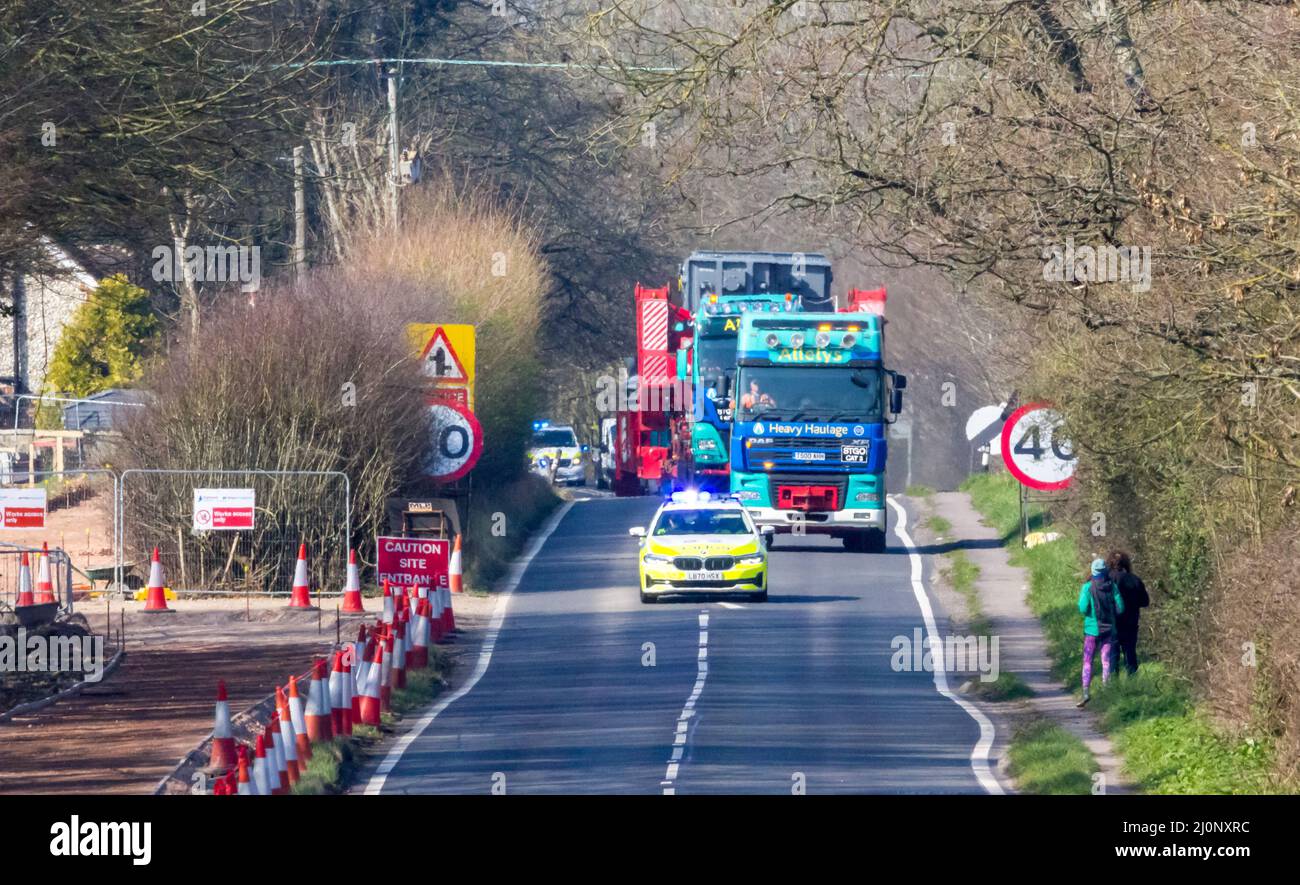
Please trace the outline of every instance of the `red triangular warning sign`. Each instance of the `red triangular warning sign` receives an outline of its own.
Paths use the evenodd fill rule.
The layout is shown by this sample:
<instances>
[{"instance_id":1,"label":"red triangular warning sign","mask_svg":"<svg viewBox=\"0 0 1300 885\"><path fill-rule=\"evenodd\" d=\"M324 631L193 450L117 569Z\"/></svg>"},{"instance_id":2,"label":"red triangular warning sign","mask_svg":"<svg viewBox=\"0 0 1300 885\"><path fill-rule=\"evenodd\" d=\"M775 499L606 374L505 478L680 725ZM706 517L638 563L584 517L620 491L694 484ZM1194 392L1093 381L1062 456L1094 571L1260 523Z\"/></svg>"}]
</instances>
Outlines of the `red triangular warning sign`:
<instances>
[{"instance_id":1,"label":"red triangular warning sign","mask_svg":"<svg viewBox=\"0 0 1300 885\"><path fill-rule=\"evenodd\" d=\"M425 364L426 373L440 380L449 381L468 381L468 374L442 328L438 326L421 356Z\"/></svg>"}]
</instances>

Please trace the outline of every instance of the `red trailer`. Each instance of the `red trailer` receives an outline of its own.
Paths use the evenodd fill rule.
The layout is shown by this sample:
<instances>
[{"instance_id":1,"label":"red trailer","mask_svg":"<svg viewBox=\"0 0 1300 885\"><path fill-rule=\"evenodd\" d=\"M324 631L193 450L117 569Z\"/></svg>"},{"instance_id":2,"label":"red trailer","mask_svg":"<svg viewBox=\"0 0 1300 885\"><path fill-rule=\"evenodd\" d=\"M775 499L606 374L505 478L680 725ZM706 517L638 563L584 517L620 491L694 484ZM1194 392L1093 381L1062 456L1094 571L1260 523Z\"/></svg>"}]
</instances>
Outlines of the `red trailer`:
<instances>
[{"instance_id":1,"label":"red trailer","mask_svg":"<svg viewBox=\"0 0 1300 885\"><path fill-rule=\"evenodd\" d=\"M647 288L638 284L634 290L637 328L637 370L633 400L617 413L614 490L619 496L655 493L690 474L690 428L692 416L690 377L690 342L692 333L690 312L671 302L669 287Z\"/></svg>"}]
</instances>

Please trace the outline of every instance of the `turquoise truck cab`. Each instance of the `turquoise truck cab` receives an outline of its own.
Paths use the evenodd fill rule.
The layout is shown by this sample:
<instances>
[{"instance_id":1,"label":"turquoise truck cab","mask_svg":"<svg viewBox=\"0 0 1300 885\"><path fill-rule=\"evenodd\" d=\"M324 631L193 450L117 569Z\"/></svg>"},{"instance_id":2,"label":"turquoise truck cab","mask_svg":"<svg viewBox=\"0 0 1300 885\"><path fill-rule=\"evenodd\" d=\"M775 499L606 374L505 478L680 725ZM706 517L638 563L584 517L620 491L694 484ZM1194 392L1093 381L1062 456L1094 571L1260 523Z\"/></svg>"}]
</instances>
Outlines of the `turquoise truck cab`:
<instances>
[{"instance_id":1,"label":"turquoise truck cab","mask_svg":"<svg viewBox=\"0 0 1300 885\"><path fill-rule=\"evenodd\" d=\"M885 503L886 425L901 408L906 378L883 367L884 318L874 313L793 313L776 315L748 313L740 320L730 452L732 494L748 507L758 525L774 525L779 532L820 533L842 538L850 551L883 551L887 526Z\"/></svg>"}]
</instances>

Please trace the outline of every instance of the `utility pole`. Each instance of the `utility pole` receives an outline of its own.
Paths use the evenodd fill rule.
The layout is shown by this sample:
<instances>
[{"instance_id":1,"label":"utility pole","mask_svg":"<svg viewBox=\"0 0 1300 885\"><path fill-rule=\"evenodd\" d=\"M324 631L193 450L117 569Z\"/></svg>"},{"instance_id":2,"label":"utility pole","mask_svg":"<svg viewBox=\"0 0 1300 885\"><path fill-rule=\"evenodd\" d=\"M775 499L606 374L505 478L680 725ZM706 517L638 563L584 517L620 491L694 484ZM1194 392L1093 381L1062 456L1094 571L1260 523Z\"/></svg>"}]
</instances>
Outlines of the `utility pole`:
<instances>
[{"instance_id":1,"label":"utility pole","mask_svg":"<svg viewBox=\"0 0 1300 885\"><path fill-rule=\"evenodd\" d=\"M294 235L293 258L294 271L296 275L301 275L305 269L305 250L306 228L304 176L304 148L296 145L293 149L294 200Z\"/></svg>"},{"instance_id":2,"label":"utility pole","mask_svg":"<svg viewBox=\"0 0 1300 885\"><path fill-rule=\"evenodd\" d=\"M390 221L395 231L399 224L399 185L400 177L399 154L398 91L398 73L396 68L390 68L388 72L389 140L389 171Z\"/></svg>"}]
</instances>

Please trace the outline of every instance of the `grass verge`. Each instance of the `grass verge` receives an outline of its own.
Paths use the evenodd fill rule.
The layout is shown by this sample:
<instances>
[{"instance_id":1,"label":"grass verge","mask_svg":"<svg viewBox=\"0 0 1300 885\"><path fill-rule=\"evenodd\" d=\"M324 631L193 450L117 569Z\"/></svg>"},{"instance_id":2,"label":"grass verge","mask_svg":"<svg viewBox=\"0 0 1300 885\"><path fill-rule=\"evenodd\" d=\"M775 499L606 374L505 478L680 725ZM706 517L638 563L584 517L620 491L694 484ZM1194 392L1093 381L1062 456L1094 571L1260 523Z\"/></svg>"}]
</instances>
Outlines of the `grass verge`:
<instances>
[{"instance_id":1,"label":"grass verge","mask_svg":"<svg viewBox=\"0 0 1300 885\"><path fill-rule=\"evenodd\" d=\"M1040 795L1086 795L1092 791L1092 775L1100 769L1094 758L1080 739L1060 725L1046 718L1035 718L1017 728L1009 747L1009 773L1014 777L1021 792Z\"/></svg>"},{"instance_id":2,"label":"grass verge","mask_svg":"<svg viewBox=\"0 0 1300 885\"><path fill-rule=\"evenodd\" d=\"M972 681L970 693L979 699L995 702L1018 700L1032 697L1034 693L1029 687L1017 674L1007 671L1001 671L995 680L987 682L977 679Z\"/></svg>"},{"instance_id":3,"label":"grass verge","mask_svg":"<svg viewBox=\"0 0 1300 885\"><path fill-rule=\"evenodd\" d=\"M1271 742L1261 736L1227 735L1212 725L1207 715L1196 707L1189 680L1157 660L1147 660L1136 676L1119 675L1106 685L1093 682L1091 709L1098 713L1102 729L1112 737L1128 774L1144 792L1167 794L1232 794L1289 791L1273 778ZM986 523L1008 538L1011 564L1027 569L1030 579L1028 605L1042 623L1053 665L1053 675L1066 685L1077 685L1082 663L1082 628L1076 602L1087 566L1078 539L1063 525L1060 539L1025 550L1019 542L1019 500L1015 480L1007 474L977 474L961 485ZM1031 523L1042 517L1031 513Z\"/></svg>"},{"instance_id":4,"label":"grass verge","mask_svg":"<svg viewBox=\"0 0 1300 885\"><path fill-rule=\"evenodd\" d=\"M518 555L533 532L561 502L545 479L530 473L526 473L520 478L501 486L481 491L473 506L466 529L464 552L465 560L465 589L470 592L488 589L507 569L511 561Z\"/></svg>"}]
</instances>

